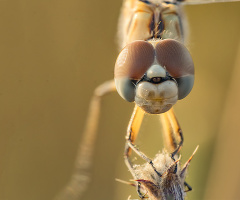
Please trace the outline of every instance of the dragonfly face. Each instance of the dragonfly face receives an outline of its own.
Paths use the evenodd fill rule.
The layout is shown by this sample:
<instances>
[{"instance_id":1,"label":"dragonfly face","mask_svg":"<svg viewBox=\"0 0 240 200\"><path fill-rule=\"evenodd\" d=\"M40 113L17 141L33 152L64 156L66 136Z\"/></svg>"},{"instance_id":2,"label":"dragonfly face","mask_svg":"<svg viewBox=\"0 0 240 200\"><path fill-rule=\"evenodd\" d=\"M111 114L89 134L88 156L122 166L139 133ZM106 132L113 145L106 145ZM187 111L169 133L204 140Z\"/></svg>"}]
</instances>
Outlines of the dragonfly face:
<instances>
[{"instance_id":1,"label":"dragonfly face","mask_svg":"<svg viewBox=\"0 0 240 200\"><path fill-rule=\"evenodd\" d=\"M118 92L122 98L130 102L135 101L136 104L148 113L153 114L159 114L167 111L176 103L178 99L183 99L189 94L193 86L194 78L194 67L192 59L186 47L176 40L170 39L165 40L135 41L129 44L120 52L115 65L115 73L114 71L116 87Z\"/></svg>"}]
</instances>

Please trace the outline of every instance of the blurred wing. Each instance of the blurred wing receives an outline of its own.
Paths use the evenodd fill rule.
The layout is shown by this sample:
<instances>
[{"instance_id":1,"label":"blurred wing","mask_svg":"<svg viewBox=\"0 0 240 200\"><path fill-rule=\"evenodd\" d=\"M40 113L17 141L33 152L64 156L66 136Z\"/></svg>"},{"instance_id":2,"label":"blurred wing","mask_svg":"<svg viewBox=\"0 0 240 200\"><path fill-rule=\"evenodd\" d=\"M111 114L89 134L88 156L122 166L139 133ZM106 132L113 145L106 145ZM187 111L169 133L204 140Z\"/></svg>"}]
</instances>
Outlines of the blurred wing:
<instances>
[{"instance_id":1,"label":"blurred wing","mask_svg":"<svg viewBox=\"0 0 240 200\"><path fill-rule=\"evenodd\" d=\"M183 5L192 5L203 4L216 3L231 2L239 2L240 0L186 0L180 3Z\"/></svg>"}]
</instances>

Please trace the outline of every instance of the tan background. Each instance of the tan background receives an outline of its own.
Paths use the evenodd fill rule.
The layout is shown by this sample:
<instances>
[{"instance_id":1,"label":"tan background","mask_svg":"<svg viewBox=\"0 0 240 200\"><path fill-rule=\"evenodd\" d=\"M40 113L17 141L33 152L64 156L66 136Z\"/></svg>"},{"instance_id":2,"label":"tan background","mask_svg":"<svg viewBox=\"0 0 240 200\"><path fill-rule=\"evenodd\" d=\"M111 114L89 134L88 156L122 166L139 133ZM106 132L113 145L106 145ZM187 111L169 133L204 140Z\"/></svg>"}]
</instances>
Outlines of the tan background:
<instances>
[{"instance_id":1,"label":"tan background","mask_svg":"<svg viewBox=\"0 0 240 200\"><path fill-rule=\"evenodd\" d=\"M113 77L113 67L118 52L115 40L116 27L121 4L120 0L91 1L75 0L62 1L37 0L0 0L0 200L50 200L56 195L68 180L71 173L78 144L83 130L90 98L95 86ZM194 59L196 68L196 82L193 91L189 97L177 104L176 111L185 136L182 161L186 161L199 143L199 149L191 164L187 181L194 188L193 192L188 193L188 199L195 200L201 200L207 192L206 200L238 199L240 185L239 164L239 143L240 138L239 125L240 116L239 97L240 84L237 80L240 75L239 70L233 71L236 60L240 31L240 3L222 3L224 4L186 6L186 11L189 19L190 35L188 46ZM137 198L135 189L115 181L114 177L126 180L132 179L123 162L124 136L133 105L123 101L117 94L107 96L103 103L103 108L95 154L93 171L93 180L88 191L84 197L85 200L101 199L125 200L130 194ZM140 149L152 156L161 148L160 142L161 138L157 119L147 118L144 122L143 128L139 140ZM231 83L235 86L229 90ZM212 162L215 170L210 168ZM214 150L215 146L219 151Z\"/></svg>"}]
</instances>

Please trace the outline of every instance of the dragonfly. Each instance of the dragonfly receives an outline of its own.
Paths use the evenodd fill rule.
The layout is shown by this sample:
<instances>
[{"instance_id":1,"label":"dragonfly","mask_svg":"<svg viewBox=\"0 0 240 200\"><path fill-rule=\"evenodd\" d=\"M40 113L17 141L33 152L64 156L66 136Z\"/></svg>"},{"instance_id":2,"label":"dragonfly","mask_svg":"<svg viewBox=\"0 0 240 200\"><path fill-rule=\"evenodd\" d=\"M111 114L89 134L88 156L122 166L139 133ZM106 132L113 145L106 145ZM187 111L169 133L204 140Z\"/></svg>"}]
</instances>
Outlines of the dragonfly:
<instances>
[{"instance_id":1,"label":"dragonfly","mask_svg":"<svg viewBox=\"0 0 240 200\"><path fill-rule=\"evenodd\" d=\"M95 142L102 97L109 93L117 91L124 100L136 103L127 131L124 159L127 166L134 177L138 178L133 165L130 160L131 150L135 151L139 155L150 165L154 172L159 176L161 175L154 162L150 159L136 147L134 143L137 137L143 119L146 113L157 114L161 116L164 129L163 133L166 139L166 145L169 149L171 161L169 165L179 164L179 157L177 156L183 144L183 137L182 132L172 109L173 105L179 100L184 99L190 92L194 83L194 63L188 50L184 45L186 31L184 28L186 22L182 20L182 14L181 5L190 4L209 3L209 1L194 2L188 1L130 0L125 0L123 6L119 22L119 30L118 32L121 51L118 57L115 65L114 80L107 81L95 89L90 105L86 126L79 149L74 172L69 182L62 192L55 199L79 199L85 190L90 179L89 169L92 163L92 156ZM140 197L144 196L141 191L140 184L144 185L143 177L136 186ZM190 157L183 169L187 169L188 164L192 157ZM186 186L185 180L181 183Z\"/></svg>"}]
</instances>

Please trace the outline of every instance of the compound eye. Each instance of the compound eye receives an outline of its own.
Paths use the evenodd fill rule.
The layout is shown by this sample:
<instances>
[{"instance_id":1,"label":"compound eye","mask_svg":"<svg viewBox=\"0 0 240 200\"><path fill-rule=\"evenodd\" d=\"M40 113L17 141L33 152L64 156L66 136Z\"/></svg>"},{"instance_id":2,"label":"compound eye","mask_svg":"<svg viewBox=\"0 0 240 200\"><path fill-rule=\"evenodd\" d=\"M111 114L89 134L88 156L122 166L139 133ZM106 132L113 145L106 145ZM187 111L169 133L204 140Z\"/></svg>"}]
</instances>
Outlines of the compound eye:
<instances>
[{"instance_id":1,"label":"compound eye","mask_svg":"<svg viewBox=\"0 0 240 200\"><path fill-rule=\"evenodd\" d=\"M194 64L191 56L187 49L184 45L177 41L172 39L167 39L159 42L156 46L156 56L158 63L162 66L164 66L171 76L175 78L178 83L179 92L178 97L178 99L182 99L186 97L190 92L193 86L194 80Z\"/></svg>"},{"instance_id":2,"label":"compound eye","mask_svg":"<svg viewBox=\"0 0 240 200\"><path fill-rule=\"evenodd\" d=\"M178 78L187 75L194 75L194 66L192 58L186 47L178 41L170 39L166 39L159 42L156 46L156 56L157 60L161 66L165 66L170 75L176 78Z\"/></svg>"},{"instance_id":3,"label":"compound eye","mask_svg":"<svg viewBox=\"0 0 240 200\"><path fill-rule=\"evenodd\" d=\"M149 69L152 64L154 60L155 52L153 46L149 43L145 41L134 41L126 46L120 53L117 59L115 66L114 75L116 86L118 92L125 100L130 101L134 101L135 93L135 87L133 83L130 81L135 80L140 80L148 69Z\"/></svg>"},{"instance_id":4,"label":"compound eye","mask_svg":"<svg viewBox=\"0 0 240 200\"><path fill-rule=\"evenodd\" d=\"M136 41L127 45L120 53L116 61L114 74L115 78L128 77L131 79L136 79L134 80L141 79L141 78L154 61L154 54L155 54L153 46L149 43L145 41Z\"/></svg>"}]
</instances>

